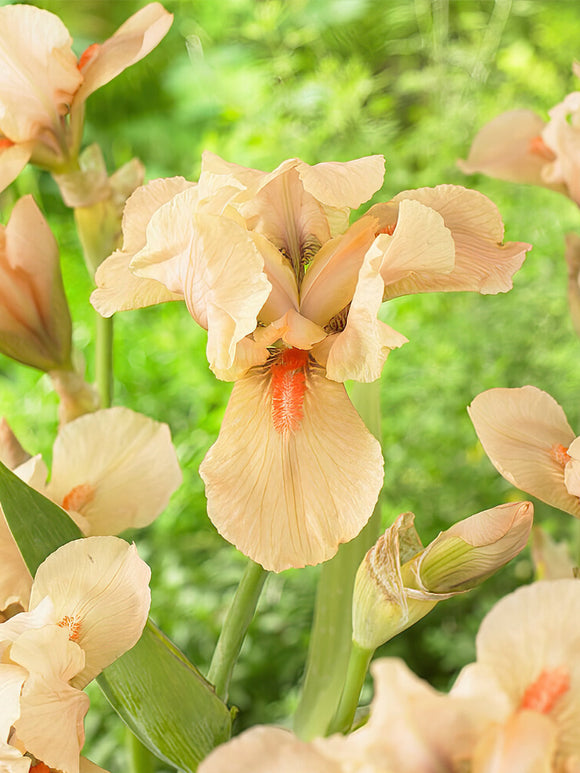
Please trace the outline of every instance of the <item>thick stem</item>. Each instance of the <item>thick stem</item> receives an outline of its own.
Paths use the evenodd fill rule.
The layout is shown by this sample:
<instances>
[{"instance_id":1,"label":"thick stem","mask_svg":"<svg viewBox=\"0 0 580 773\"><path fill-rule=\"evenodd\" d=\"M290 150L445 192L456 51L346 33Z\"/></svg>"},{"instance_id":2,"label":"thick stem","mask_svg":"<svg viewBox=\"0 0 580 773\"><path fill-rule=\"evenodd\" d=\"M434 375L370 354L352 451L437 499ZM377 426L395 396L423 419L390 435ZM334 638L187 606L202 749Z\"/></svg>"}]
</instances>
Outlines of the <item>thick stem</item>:
<instances>
[{"instance_id":1,"label":"thick stem","mask_svg":"<svg viewBox=\"0 0 580 773\"><path fill-rule=\"evenodd\" d=\"M129 759L129 769L130 773L154 773L156 766L156 758L127 727L126 730L126 746Z\"/></svg>"},{"instance_id":2,"label":"thick stem","mask_svg":"<svg viewBox=\"0 0 580 773\"><path fill-rule=\"evenodd\" d=\"M231 676L247 631L254 615L261 592L268 574L268 572L259 565L249 560L226 617L210 666L207 677L209 682L214 685L216 693L222 700L227 701Z\"/></svg>"},{"instance_id":3,"label":"thick stem","mask_svg":"<svg viewBox=\"0 0 580 773\"><path fill-rule=\"evenodd\" d=\"M353 641L343 692L337 712L329 728L329 733L341 732L346 733L350 730L354 719L360 695L374 650L368 650L360 647L357 643Z\"/></svg>"},{"instance_id":4,"label":"thick stem","mask_svg":"<svg viewBox=\"0 0 580 773\"><path fill-rule=\"evenodd\" d=\"M294 728L297 735L306 740L327 734L329 726L337 710L343 689L352 646L352 595L356 571L365 554L378 538L381 528L380 504L377 504L369 522L354 540L341 546L335 557L323 565L319 582L302 696L295 717ZM351 393L351 398L369 429L376 437L380 439L380 382L369 384L354 384Z\"/></svg>"},{"instance_id":5,"label":"thick stem","mask_svg":"<svg viewBox=\"0 0 580 773\"><path fill-rule=\"evenodd\" d=\"M99 394L102 408L107 408L111 406L113 397L113 318L107 318L101 317L97 312L96 317L95 362L95 375L97 387Z\"/></svg>"}]
</instances>

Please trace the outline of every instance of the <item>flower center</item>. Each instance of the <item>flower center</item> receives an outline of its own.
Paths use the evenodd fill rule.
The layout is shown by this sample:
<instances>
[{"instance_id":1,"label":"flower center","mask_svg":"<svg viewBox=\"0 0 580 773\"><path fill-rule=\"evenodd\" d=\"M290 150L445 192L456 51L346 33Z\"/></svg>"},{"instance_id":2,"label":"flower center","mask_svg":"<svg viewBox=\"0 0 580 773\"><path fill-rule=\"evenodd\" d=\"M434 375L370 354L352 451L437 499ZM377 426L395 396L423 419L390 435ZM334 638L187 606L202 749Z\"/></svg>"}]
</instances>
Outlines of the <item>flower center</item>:
<instances>
[{"instance_id":1,"label":"flower center","mask_svg":"<svg viewBox=\"0 0 580 773\"><path fill-rule=\"evenodd\" d=\"M62 501L62 505L63 509L78 512L82 509L82 507L90 502L94 497L95 492L94 487L87 483L73 487L65 496Z\"/></svg>"},{"instance_id":2,"label":"flower center","mask_svg":"<svg viewBox=\"0 0 580 773\"><path fill-rule=\"evenodd\" d=\"M550 454L554 460L563 467L571 460L571 456L566 452L568 452L568 448L561 444L556 444L550 449Z\"/></svg>"},{"instance_id":3,"label":"flower center","mask_svg":"<svg viewBox=\"0 0 580 773\"><path fill-rule=\"evenodd\" d=\"M539 676L526 690L522 698L520 705L520 711L525 709L538 712L544 714L550 713L558 699L569 690L570 684L570 676L568 671L562 666L555 669L542 671Z\"/></svg>"},{"instance_id":4,"label":"flower center","mask_svg":"<svg viewBox=\"0 0 580 773\"><path fill-rule=\"evenodd\" d=\"M76 642L78 641L80 635L81 623L81 619L77 616L71 616L65 615L57 624L58 626L63 628L68 629L69 635L69 640Z\"/></svg>"},{"instance_id":5,"label":"flower center","mask_svg":"<svg viewBox=\"0 0 580 773\"><path fill-rule=\"evenodd\" d=\"M308 351L292 348L283 351L271 366L271 392L272 418L275 430L284 435L298 431L303 417L303 405L306 388L306 368L309 356Z\"/></svg>"}]
</instances>

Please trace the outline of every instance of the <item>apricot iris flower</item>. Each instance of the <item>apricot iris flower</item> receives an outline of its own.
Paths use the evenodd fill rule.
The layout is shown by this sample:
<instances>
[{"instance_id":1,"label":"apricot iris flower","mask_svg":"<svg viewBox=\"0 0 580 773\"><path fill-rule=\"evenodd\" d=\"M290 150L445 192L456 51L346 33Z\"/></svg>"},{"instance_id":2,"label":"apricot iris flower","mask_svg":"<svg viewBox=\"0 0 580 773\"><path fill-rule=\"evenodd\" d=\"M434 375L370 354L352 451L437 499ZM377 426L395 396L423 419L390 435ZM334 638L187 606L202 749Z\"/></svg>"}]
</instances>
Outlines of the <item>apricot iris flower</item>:
<instances>
[{"instance_id":1,"label":"apricot iris flower","mask_svg":"<svg viewBox=\"0 0 580 773\"><path fill-rule=\"evenodd\" d=\"M481 194L454 186L405 191L386 204L378 204L349 227L349 214L380 187L385 169L382 155L341 163L308 164L292 158L270 173L237 166L206 152L198 185L179 178L153 181L130 197L123 220L124 245L98 269L92 303L102 315L182 298L194 319L208 331L207 353L210 366L218 378L236 381L218 438L199 469L206 486L209 516L219 532L249 557L274 571L326 561L340 545L356 536L371 515L383 481L383 462L378 441L369 433L347 397L343 382L351 378L364 382L377 380L389 351L407 342L404 336L376 318L383 300L409 293L442 290L473 290L491 294L508 289L529 245L518 243L501 244L504 230L495 206Z\"/></svg>"}]
</instances>

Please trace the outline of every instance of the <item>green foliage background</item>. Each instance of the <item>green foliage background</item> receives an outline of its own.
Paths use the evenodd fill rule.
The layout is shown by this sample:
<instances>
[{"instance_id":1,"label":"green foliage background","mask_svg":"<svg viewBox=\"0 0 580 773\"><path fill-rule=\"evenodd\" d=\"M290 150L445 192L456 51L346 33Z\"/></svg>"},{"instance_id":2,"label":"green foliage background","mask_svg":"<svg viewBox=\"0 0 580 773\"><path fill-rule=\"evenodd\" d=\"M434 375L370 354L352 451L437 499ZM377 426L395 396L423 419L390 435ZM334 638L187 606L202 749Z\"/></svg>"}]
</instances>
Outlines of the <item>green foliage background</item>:
<instances>
[{"instance_id":1,"label":"green foliage background","mask_svg":"<svg viewBox=\"0 0 580 773\"><path fill-rule=\"evenodd\" d=\"M477 177L465 178L456 166L480 126L500 112L517 107L531 107L542 115L578 85L570 72L580 33L580 11L575 0L314 0L166 0L176 19L167 37L152 54L91 97L88 105L86 142L100 142L112 170L137 155L146 163L148 177L182 175L195 180L204 148L241 164L270 170L287 157L298 156L310 163L384 153L388 165L383 190L374 198L386 200L401 190L446 182L476 187L496 201L506 224L506 239L531 242L534 246L508 295L443 294L402 298L384 307L384 319L411 340L388 358L382 381L383 435L386 475L382 502L385 527L400 512L412 509L425 542L462 517L520 497L494 470L480 448L465 409L477 393L494 386L537 385L561 402L573 427L580 427L580 347L567 313L564 232L580 228L577 206L556 193ZM116 316L116 402L170 423L184 473L184 482L167 511L149 528L133 536L153 571L153 617L200 668L207 667L226 608L242 571L243 559L219 537L207 519L198 465L216 437L231 385L216 381L205 362L205 336L179 303ZM271 576L235 674L230 700L239 707L238 730L252 723L282 721L293 709L304 664L318 568ZM498 598L532 577L531 561L526 553L477 591L442 604L426 619L384 649L382 654L402 656L420 674L444 689L473 654L478 622ZM64 276L75 323L75 341L92 375L93 316L87 300L91 290L69 211L65 210L49 177L29 168L1 198L4 223L17 196L32 191L50 219L61 246ZM0 407L28 450L49 456L56 429L56 401L45 376L1 358L0 363ZM132 0L40 0L34 4L59 14L73 34L77 52L109 35L144 2ZM92 701L104 710L88 713L87 726L90 757L105 767L121 770L120 731L93 689ZM576 544L576 523L568 516L538 503L536 521Z\"/></svg>"}]
</instances>

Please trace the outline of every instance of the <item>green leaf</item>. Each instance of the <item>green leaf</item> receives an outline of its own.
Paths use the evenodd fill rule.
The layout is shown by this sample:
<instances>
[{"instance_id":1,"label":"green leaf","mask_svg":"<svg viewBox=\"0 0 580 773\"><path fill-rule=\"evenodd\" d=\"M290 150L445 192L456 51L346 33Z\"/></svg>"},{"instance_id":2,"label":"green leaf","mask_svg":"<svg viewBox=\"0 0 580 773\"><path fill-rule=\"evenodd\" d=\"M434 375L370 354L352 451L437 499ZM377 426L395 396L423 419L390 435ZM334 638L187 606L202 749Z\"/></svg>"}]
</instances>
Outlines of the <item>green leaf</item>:
<instances>
[{"instance_id":1,"label":"green leaf","mask_svg":"<svg viewBox=\"0 0 580 773\"><path fill-rule=\"evenodd\" d=\"M64 510L25 483L0 462L0 502L7 522L27 566L33 576L46 557L64 544L83 536L80 530Z\"/></svg>"},{"instance_id":2,"label":"green leaf","mask_svg":"<svg viewBox=\"0 0 580 773\"><path fill-rule=\"evenodd\" d=\"M230 738L232 717L227 707L216 695L212 687L199 672L155 625L149 621L140 640L133 648L105 670L96 680L113 707L132 731L155 755L181 770L193 772L204 757L216 746Z\"/></svg>"},{"instance_id":3,"label":"green leaf","mask_svg":"<svg viewBox=\"0 0 580 773\"><path fill-rule=\"evenodd\" d=\"M98 682L113 707L129 727L153 753L175 767L185 771L195 771L199 762L217 745L227 740L231 733L231 715L226 705L216 695L213 688L200 673L152 622L148 621L140 640L135 647L109 666L98 678ZM82 533L64 510L22 481L0 462L0 503L11 531L32 575L48 555L66 543L82 537Z\"/></svg>"}]
</instances>

